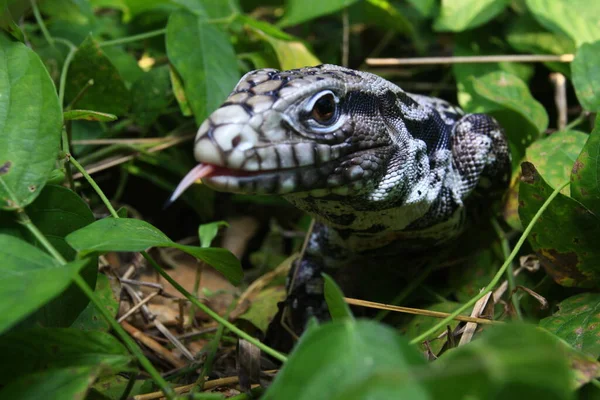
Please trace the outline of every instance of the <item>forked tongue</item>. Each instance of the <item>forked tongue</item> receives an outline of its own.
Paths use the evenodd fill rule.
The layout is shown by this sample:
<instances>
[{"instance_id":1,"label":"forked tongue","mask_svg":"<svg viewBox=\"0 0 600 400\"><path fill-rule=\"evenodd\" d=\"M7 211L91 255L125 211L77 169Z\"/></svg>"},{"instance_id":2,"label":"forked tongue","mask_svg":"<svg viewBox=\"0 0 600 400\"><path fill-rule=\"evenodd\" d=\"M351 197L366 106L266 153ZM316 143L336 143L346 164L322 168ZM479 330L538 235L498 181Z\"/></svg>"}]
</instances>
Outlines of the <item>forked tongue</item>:
<instances>
[{"instance_id":1,"label":"forked tongue","mask_svg":"<svg viewBox=\"0 0 600 400\"><path fill-rule=\"evenodd\" d=\"M215 171L215 167L213 165L205 164L200 163L186 174L186 175L181 181L175 189L171 196L165 204L164 208L168 207L171 204L188 188L196 181L209 175Z\"/></svg>"}]
</instances>

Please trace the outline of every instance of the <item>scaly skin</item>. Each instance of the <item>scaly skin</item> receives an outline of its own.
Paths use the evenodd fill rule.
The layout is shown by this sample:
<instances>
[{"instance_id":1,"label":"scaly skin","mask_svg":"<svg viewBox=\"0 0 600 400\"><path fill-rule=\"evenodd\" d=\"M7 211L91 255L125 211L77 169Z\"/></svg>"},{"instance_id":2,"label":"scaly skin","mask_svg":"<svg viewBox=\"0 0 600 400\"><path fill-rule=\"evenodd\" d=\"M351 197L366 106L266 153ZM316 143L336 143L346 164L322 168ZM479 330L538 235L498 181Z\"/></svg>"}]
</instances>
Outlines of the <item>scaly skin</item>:
<instances>
[{"instance_id":1,"label":"scaly skin","mask_svg":"<svg viewBox=\"0 0 600 400\"><path fill-rule=\"evenodd\" d=\"M287 71L266 69L249 72L240 81L224 104L201 125L195 141L195 155L198 162L219 167L203 182L217 190L240 193L279 194L314 217L316 222L305 252L288 281L292 322L299 332L309 317L327 318L321 272L338 269L363 256L377 255L397 260L399 255L424 253L458 235L465 225L465 200L475 192L490 197L507 186L510 172L510 156L503 130L494 119L483 114L464 115L461 110L442 100L408 93L378 76L333 65L320 66Z\"/></svg>"}]
</instances>

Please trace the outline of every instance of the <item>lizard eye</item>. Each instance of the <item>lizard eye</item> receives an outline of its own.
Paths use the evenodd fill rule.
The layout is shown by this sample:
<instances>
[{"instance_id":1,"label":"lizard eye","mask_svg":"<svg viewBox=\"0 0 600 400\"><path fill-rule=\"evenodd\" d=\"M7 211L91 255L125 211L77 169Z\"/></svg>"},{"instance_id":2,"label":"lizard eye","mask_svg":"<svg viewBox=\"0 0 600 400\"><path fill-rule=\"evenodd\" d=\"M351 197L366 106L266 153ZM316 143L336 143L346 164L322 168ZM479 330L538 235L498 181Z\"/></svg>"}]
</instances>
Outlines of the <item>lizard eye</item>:
<instances>
[{"instance_id":1,"label":"lizard eye","mask_svg":"<svg viewBox=\"0 0 600 400\"><path fill-rule=\"evenodd\" d=\"M332 93L326 93L326 94L318 98L314 104L311 113L311 117L316 121L322 124L326 124L332 120L336 113L336 109L337 105L334 97Z\"/></svg>"},{"instance_id":2,"label":"lizard eye","mask_svg":"<svg viewBox=\"0 0 600 400\"><path fill-rule=\"evenodd\" d=\"M304 108L310 118L309 123L312 121L318 126L312 126L315 128L331 125L335 123L339 116L338 107L339 100L335 94L330 90L325 90L313 96L308 102Z\"/></svg>"}]
</instances>

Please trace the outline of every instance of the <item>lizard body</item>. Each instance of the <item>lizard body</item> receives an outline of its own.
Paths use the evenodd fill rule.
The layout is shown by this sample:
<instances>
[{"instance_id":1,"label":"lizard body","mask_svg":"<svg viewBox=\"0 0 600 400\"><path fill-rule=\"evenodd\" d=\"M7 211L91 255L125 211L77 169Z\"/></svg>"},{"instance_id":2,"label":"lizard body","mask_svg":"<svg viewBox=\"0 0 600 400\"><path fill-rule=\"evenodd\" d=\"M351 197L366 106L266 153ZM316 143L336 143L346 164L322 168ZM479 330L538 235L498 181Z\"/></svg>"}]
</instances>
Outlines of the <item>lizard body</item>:
<instances>
[{"instance_id":1,"label":"lizard body","mask_svg":"<svg viewBox=\"0 0 600 400\"><path fill-rule=\"evenodd\" d=\"M400 254L426 252L460 234L465 224L466 214L465 201L476 192L491 197L507 185L510 174L510 155L503 130L493 118L483 114L467 114L443 100L404 92L401 88L373 74L331 65L322 65L287 71L266 69L249 72L240 81L224 104L201 125L196 138L194 152L198 162L212 166L211 173L203 178L204 183L218 190L252 194L279 194L315 218L316 222L303 255L289 281L289 302L297 324L303 324L308 316L326 317L321 272L341 267L366 254L393 257Z\"/></svg>"}]
</instances>

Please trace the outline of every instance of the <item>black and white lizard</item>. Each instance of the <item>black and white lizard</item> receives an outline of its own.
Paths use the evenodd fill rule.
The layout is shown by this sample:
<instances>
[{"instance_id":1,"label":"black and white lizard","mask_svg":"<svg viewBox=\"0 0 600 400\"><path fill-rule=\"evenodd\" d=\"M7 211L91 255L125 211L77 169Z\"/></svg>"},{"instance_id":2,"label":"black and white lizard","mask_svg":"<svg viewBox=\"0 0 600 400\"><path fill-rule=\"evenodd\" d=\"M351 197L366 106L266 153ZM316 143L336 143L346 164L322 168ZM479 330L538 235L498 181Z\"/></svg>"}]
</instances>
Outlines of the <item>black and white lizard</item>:
<instances>
[{"instance_id":1,"label":"black and white lizard","mask_svg":"<svg viewBox=\"0 0 600 400\"><path fill-rule=\"evenodd\" d=\"M334 271L358 259L368 268L373 268L383 258L397 260L407 254L430 252L437 246L457 236L465 227L466 202L473 192L489 197L502 191L508 183L510 172L510 155L503 130L492 117L482 114L467 114L443 100L404 92L401 88L373 74L332 65L321 65L286 71L263 69L250 72L243 76L225 103L202 124L195 139L194 155L200 163L181 184L176 196L199 176L207 186L222 191L252 194L278 194L314 217L316 221L303 255L288 279L288 304L296 330L301 330L308 317L326 318L328 314L324 298L321 271Z\"/></svg>"}]
</instances>

